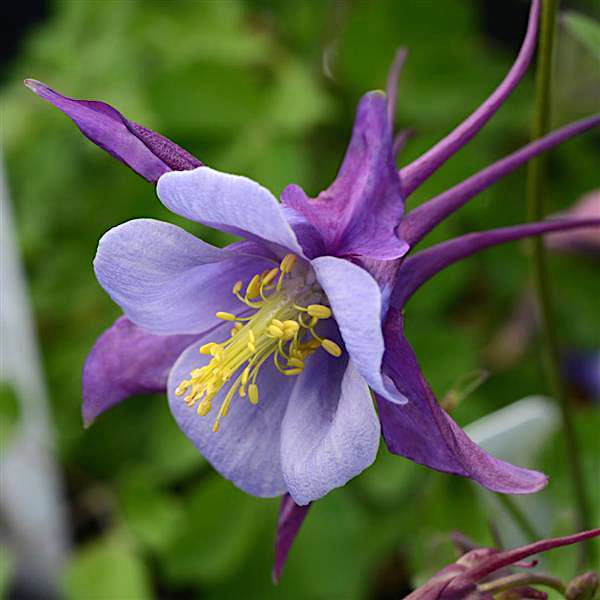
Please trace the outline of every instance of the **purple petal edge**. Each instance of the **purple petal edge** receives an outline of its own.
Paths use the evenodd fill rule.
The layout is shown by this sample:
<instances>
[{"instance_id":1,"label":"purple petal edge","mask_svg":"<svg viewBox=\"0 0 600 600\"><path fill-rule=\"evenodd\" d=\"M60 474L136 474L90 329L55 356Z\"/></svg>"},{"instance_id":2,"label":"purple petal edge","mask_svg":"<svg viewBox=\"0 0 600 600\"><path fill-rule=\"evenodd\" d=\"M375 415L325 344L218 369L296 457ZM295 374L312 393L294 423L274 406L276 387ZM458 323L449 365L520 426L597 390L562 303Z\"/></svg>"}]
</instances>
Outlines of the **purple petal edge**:
<instances>
[{"instance_id":1,"label":"purple petal edge","mask_svg":"<svg viewBox=\"0 0 600 600\"><path fill-rule=\"evenodd\" d=\"M467 234L430 247L407 258L399 270L391 300L391 305L401 309L418 288L440 271L456 262L492 246L532 236L540 235L551 232L564 231L581 228L600 227L600 218L594 219L558 219L497 229L488 231Z\"/></svg>"},{"instance_id":2,"label":"purple petal edge","mask_svg":"<svg viewBox=\"0 0 600 600\"><path fill-rule=\"evenodd\" d=\"M400 236L413 246L437 225L475 196L537 155L547 151L582 133L600 125L600 113L577 121L557 130L538 140L527 145L477 173L469 178L419 206L406 214L400 225Z\"/></svg>"},{"instance_id":3,"label":"purple petal edge","mask_svg":"<svg viewBox=\"0 0 600 600\"><path fill-rule=\"evenodd\" d=\"M166 388L167 379L170 369L183 350L200 336L194 335L157 336L147 333L136 326L125 317L120 317L97 340L86 360L82 374L83 395L82 415L85 427L89 426L99 415L128 397L138 394L164 392Z\"/></svg>"},{"instance_id":4,"label":"purple petal edge","mask_svg":"<svg viewBox=\"0 0 600 600\"><path fill-rule=\"evenodd\" d=\"M384 439L391 452L438 471L468 477L487 489L501 493L520 494L534 493L547 485L548 478L542 473L513 465L492 456L473 442L439 405L421 371L414 352L404 334L402 313L395 309L390 309L385 325L386 354L384 358L384 372L409 401L402 406L376 396Z\"/></svg>"},{"instance_id":5,"label":"purple petal edge","mask_svg":"<svg viewBox=\"0 0 600 600\"><path fill-rule=\"evenodd\" d=\"M540 9L540 0L533 0L531 6L527 29L523 44L516 60L506 77L489 98L472 114L447 136L423 155L401 170L401 174L405 196L409 195L426 179L475 136L492 117L510 95L524 75L532 58L536 43L537 31Z\"/></svg>"},{"instance_id":6,"label":"purple petal edge","mask_svg":"<svg viewBox=\"0 0 600 600\"><path fill-rule=\"evenodd\" d=\"M300 506L295 503L289 494L285 494L282 498L279 511L275 547L275 558L272 573L273 582L277 584L280 580L283 568L293 542L298 534L299 530L307 515L311 505Z\"/></svg>"},{"instance_id":7,"label":"purple petal edge","mask_svg":"<svg viewBox=\"0 0 600 600\"><path fill-rule=\"evenodd\" d=\"M75 99L62 95L41 82L31 79L25 79L24 84L39 96L55 106L69 117L87 138L152 183L156 183L161 175L172 170L187 170L202 166L201 162L188 152L158 133L127 119L118 111L104 102Z\"/></svg>"}]
</instances>

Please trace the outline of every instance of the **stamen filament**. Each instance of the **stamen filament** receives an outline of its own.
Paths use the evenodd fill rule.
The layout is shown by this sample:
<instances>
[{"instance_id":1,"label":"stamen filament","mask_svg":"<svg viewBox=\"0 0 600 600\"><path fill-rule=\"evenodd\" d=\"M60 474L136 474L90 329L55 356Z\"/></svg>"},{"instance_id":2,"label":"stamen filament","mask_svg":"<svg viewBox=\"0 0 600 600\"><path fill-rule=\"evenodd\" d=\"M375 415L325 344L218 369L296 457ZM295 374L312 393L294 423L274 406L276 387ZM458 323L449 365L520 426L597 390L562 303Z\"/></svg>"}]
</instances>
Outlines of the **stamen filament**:
<instances>
[{"instance_id":1,"label":"stamen filament","mask_svg":"<svg viewBox=\"0 0 600 600\"><path fill-rule=\"evenodd\" d=\"M305 279L306 272L291 274L296 268L296 256L288 253L281 261L279 266L255 275L251 278L244 291L243 280L236 281L232 287L232 294L254 313L242 317L230 312L218 311L215 317L233 324L229 338L221 342L210 342L202 345L198 350L209 361L201 367L191 370L189 379L182 380L175 390L176 395L181 396L188 406L195 407L199 416L206 416L212 409L212 402L226 383L229 387L216 416L213 426L214 433L219 430L221 421L229 412L234 397L247 398L254 406L259 400L257 379L263 365L272 355L275 368L284 376L296 376L303 372L306 359L321 347L333 356L340 356L343 350L333 341L319 337L315 330L319 322L332 316L331 308L317 301L324 298L322 291L314 283L314 279Z\"/></svg>"}]
</instances>

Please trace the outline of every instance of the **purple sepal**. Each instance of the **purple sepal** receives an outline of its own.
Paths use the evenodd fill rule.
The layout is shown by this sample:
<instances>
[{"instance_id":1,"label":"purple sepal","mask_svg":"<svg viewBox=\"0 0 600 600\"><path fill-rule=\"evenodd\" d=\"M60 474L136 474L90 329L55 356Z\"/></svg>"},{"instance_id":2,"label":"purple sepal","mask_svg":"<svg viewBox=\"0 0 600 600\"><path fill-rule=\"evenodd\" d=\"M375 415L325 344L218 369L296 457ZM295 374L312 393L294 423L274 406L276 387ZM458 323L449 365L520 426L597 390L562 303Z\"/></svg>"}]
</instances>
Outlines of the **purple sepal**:
<instances>
[{"instance_id":1,"label":"purple sepal","mask_svg":"<svg viewBox=\"0 0 600 600\"><path fill-rule=\"evenodd\" d=\"M119 112L108 104L99 101L79 100L62 95L39 81L28 79L23 83L35 93L55 106L70 118L87 138L152 183L156 183L161 175L172 170L189 170L203 165L201 162L189 153L163 136L127 119Z\"/></svg>"},{"instance_id":2,"label":"purple sepal","mask_svg":"<svg viewBox=\"0 0 600 600\"><path fill-rule=\"evenodd\" d=\"M406 48L400 47L396 52L389 71L388 76L386 90L388 101L388 117L390 125L392 129L394 124L397 100L398 84L399 77L406 61L408 52Z\"/></svg>"},{"instance_id":3,"label":"purple sepal","mask_svg":"<svg viewBox=\"0 0 600 600\"><path fill-rule=\"evenodd\" d=\"M600 125L600 113L570 124L547 135L529 144L480 171L462 182L452 187L407 213L399 227L400 235L412 246L416 245L427 233L478 194L489 187L497 181L523 165L534 157L549 150L582 133Z\"/></svg>"},{"instance_id":4,"label":"purple sepal","mask_svg":"<svg viewBox=\"0 0 600 600\"><path fill-rule=\"evenodd\" d=\"M493 246L527 237L540 235L552 232L600 227L600 219L558 219L520 225L481 232L471 233L440 243L408 257L402 264L397 277L395 287L392 295L391 304L400 309L414 293L417 289L443 269L480 251Z\"/></svg>"},{"instance_id":5,"label":"purple sepal","mask_svg":"<svg viewBox=\"0 0 600 600\"><path fill-rule=\"evenodd\" d=\"M360 100L351 141L338 175L332 185L313 199L309 198L299 186L289 185L282 193L282 202L303 216L321 235L326 253L335 256L357 255L386 260L402 257L408 250L408 245L396 235L395 231L403 212L403 199L400 179L396 171L391 127L387 113L387 100L385 94L371 91Z\"/></svg>"},{"instance_id":6,"label":"purple sepal","mask_svg":"<svg viewBox=\"0 0 600 600\"><path fill-rule=\"evenodd\" d=\"M82 415L85 426L89 426L96 417L123 400L135 394L165 392L168 374L172 366L184 349L197 339L199 335L184 335L160 336L147 333L136 326L125 317L119 317L115 323L100 336L93 347L84 365L82 378L83 386L83 396Z\"/></svg>"},{"instance_id":7,"label":"purple sepal","mask_svg":"<svg viewBox=\"0 0 600 600\"><path fill-rule=\"evenodd\" d=\"M495 458L476 445L439 405L421 371L413 350L404 336L402 314L394 309L390 309L384 328L386 351L384 358L384 372L409 401L403 405L394 404L378 396L377 400L384 439L391 452L437 470L471 478L485 488L498 492L520 494L536 492L546 485L547 477L541 473L515 466Z\"/></svg>"},{"instance_id":8,"label":"purple sepal","mask_svg":"<svg viewBox=\"0 0 600 600\"><path fill-rule=\"evenodd\" d=\"M309 511L311 504L300 506L296 504L289 494L285 494L282 498L280 506L277 527L275 547L275 558L272 572L272 576L274 583L278 583L290 549Z\"/></svg>"},{"instance_id":9,"label":"purple sepal","mask_svg":"<svg viewBox=\"0 0 600 600\"><path fill-rule=\"evenodd\" d=\"M497 580L501 570L509 566L530 568L536 565L536 561L522 564L522 560L536 554L560 547L574 544L600 535L600 528L568 536L543 540L524 546L504 551L491 548L480 548L467 552L454 563L443 569L422 586L407 596L405 600L462 600L466 598L477 600L493 598L493 594L478 590L478 584L484 582L488 584ZM544 594L529 587L519 587L511 590L511 598L544 598Z\"/></svg>"},{"instance_id":10,"label":"purple sepal","mask_svg":"<svg viewBox=\"0 0 600 600\"><path fill-rule=\"evenodd\" d=\"M470 141L494 115L510 95L525 74L535 49L540 8L540 0L532 0L526 36L518 56L510 71L500 85L484 103L453 131L423 155L401 170L405 196L406 198L453 155Z\"/></svg>"}]
</instances>

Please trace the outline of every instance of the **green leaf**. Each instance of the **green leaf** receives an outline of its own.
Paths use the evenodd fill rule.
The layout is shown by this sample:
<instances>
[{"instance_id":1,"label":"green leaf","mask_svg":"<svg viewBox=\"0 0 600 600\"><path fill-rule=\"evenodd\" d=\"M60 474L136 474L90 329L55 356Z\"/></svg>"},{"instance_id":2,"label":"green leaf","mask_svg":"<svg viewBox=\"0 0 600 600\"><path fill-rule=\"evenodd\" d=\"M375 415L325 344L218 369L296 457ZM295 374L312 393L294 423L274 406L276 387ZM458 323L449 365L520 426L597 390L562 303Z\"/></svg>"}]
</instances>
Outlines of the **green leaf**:
<instances>
[{"instance_id":1,"label":"green leaf","mask_svg":"<svg viewBox=\"0 0 600 600\"><path fill-rule=\"evenodd\" d=\"M125 520L134 538L155 551L159 551L167 547L178 530L185 527L181 502L178 498L157 488L150 469L140 469L134 472L130 469L124 477L120 487L120 498Z\"/></svg>"},{"instance_id":2,"label":"green leaf","mask_svg":"<svg viewBox=\"0 0 600 600\"><path fill-rule=\"evenodd\" d=\"M139 555L134 552L120 533L111 533L92 543L82 547L71 559L67 565L62 578L66 600L96 599L101 600L113 599L126 600L143 600L152 598L149 575Z\"/></svg>"},{"instance_id":3,"label":"green leaf","mask_svg":"<svg viewBox=\"0 0 600 600\"><path fill-rule=\"evenodd\" d=\"M266 523L275 520L273 514L274 503L263 499L254 498L240 491L229 482L219 476L214 475L208 477L194 488L192 492L183 502L183 526L179 528L162 556L167 578L179 583L213 582L231 576L244 558L251 550L258 534Z\"/></svg>"},{"instance_id":4,"label":"green leaf","mask_svg":"<svg viewBox=\"0 0 600 600\"><path fill-rule=\"evenodd\" d=\"M562 15L562 20L565 28L600 61L600 23L590 17L569 10Z\"/></svg>"}]
</instances>

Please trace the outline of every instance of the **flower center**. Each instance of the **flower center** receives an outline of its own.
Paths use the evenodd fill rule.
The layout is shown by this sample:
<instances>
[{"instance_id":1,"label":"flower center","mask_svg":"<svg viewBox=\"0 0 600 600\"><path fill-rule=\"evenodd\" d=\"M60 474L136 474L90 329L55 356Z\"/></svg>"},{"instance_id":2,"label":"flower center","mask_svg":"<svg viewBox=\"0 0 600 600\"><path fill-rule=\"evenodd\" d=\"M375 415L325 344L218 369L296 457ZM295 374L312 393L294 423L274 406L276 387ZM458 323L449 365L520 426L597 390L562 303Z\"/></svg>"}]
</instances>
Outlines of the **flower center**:
<instances>
[{"instance_id":1,"label":"flower center","mask_svg":"<svg viewBox=\"0 0 600 600\"><path fill-rule=\"evenodd\" d=\"M216 317L233 323L229 340L219 343L210 341L199 349L199 353L212 356L209 363L190 372L190 378L182 380L175 391L175 395L182 396L189 407L196 407L198 415L205 416L211 411L213 399L225 384L233 381L220 407L213 426L213 431L217 433L221 419L227 415L233 398L237 395L255 404L259 402L258 373L267 360L271 357L276 368L283 376L295 376L303 371L306 359L320 348L338 358L343 350L333 341L319 336L315 330L320 320L330 319L332 313L329 307L321 303L327 299L309 270L297 264L294 254L287 254L278 267L253 276L242 293L243 281L237 281L231 291L246 307L239 316L226 312L217 312Z\"/></svg>"}]
</instances>

